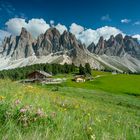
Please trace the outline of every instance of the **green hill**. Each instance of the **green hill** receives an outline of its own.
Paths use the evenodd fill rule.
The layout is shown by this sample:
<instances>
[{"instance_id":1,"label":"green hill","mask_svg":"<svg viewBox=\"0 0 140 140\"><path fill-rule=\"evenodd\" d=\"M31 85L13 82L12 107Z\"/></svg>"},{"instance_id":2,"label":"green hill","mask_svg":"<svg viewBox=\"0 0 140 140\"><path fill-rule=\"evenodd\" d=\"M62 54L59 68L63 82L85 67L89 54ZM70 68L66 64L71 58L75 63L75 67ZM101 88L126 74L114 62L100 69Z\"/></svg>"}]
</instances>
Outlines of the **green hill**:
<instances>
[{"instance_id":1,"label":"green hill","mask_svg":"<svg viewBox=\"0 0 140 140\"><path fill-rule=\"evenodd\" d=\"M140 75L122 75L124 74L113 75L109 73L94 71L94 77L93 81L88 81L84 83L77 83L70 80L74 77L70 74L66 75L65 74L66 82L59 85L21 84L17 82L13 82L9 80L0 80L0 139L19 140L29 139L32 140L38 139L39 140L47 140L45 139L54 140L62 139L65 140L96 140L119 140L117 139L138 140L140 137L140 89L139 85L140 81ZM54 77L64 77L62 74L61 75L57 75Z\"/></svg>"}]
</instances>

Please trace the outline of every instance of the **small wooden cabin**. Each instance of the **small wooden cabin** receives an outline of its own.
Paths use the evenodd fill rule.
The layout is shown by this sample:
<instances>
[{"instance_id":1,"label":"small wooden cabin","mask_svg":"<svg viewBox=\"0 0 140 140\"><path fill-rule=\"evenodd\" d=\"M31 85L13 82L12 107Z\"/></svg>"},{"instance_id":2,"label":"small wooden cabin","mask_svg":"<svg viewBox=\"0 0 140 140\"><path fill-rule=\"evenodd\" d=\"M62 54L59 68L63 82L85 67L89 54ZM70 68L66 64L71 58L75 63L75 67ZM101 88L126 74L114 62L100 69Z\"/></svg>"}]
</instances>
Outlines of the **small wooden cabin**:
<instances>
[{"instance_id":1,"label":"small wooden cabin","mask_svg":"<svg viewBox=\"0 0 140 140\"><path fill-rule=\"evenodd\" d=\"M86 80L84 75L76 75L74 78L75 81L78 82L85 82Z\"/></svg>"},{"instance_id":2,"label":"small wooden cabin","mask_svg":"<svg viewBox=\"0 0 140 140\"><path fill-rule=\"evenodd\" d=\"M44 71L41 71L37 70L27 75L27 77L28 79L41 80L48 78L52 78L52 75Z\"/></svg>"}]
</instances>

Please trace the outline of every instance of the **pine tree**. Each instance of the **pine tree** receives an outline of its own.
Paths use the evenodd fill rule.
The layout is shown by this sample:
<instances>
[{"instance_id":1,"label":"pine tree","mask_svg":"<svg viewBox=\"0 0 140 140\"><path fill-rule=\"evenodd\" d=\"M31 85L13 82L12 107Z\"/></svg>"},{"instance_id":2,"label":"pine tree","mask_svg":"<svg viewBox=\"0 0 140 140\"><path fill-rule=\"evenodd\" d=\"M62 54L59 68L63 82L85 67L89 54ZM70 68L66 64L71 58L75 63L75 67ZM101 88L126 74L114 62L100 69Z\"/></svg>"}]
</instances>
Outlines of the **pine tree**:
<instances>
[{"instance_id":1,"label":"pine tree","mask_svg":"<svg viewBox=\"0 0 140 140\"><path fill-rule=\"evenodd\" d=\"M79 74L81 75L85 75L86 73L85 74L85 69L80 63L79 70Z\"/></svg>"},{"instance_id":2,"label":"pine tree","mask_svg":"<svg viewBox=\"0 0 140 140\"><path fill-rule=\"evenodd\" d=\"M86 62L85 67L86 74L90 74L91 76L91 68L88 62L87 64Z\"/></svg>"}]
</instances>

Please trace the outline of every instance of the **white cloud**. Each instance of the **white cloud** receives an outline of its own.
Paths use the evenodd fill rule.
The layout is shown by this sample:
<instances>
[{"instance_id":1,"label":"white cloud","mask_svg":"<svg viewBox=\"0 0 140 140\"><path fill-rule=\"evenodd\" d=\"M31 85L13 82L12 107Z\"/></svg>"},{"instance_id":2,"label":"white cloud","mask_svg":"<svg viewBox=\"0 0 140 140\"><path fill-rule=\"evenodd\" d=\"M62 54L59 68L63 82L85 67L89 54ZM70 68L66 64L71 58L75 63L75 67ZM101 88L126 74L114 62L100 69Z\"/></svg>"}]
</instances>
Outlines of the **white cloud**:
<instances>
[{"instance_id":1,"label":"white cloud","mask_svg":"<svg viewBox=\"0 0 140 140\"><path fill-rule=\"evenodd\" d=\"M81 40L81 42L85 44L87 46L91 44L92 42L97 43L98 39L99 39L99 35L96 31L96 30L91 29L88 29L84 30L80 35L79 33L76 37L80 40Z\"/></svg>"},{"instance_id":2,"label":"white cloud","mask_svg":"<svg viewBox=\"0 0 140 140\"><path fill-rule=\"evenodd\" d=\"M75 23L72 23L70 27L70 32L76 35L82 32L83 30L84 32L84 27L82 27L82 26Z\"/></svg>"},{"instance_id":3,"label":"white cloud","mask_svg":"<svg viewBox=\"0 0 140 140\"><path fill-rule=\"evenodd\" d=\"M61 35L66 29L67 32L67 27L66 26L59 23L54 27L60 32Z\"/></svg>"},{"instance_id":4,"label":"white cloud","mask_svg":"<svg viewBox=\"0 0 140 140\"><path fill-rule=\"evenodd\" d=\"M140 21L137 21L133 24L136 25L140 25Z\"/></svg>"},{"instance_id":5,"label":"white cloud","mask_svg":"<svg viewBox=\"0 0 140 140\"><path fill-rule=\"evenodd\" d=\"M124 34L122 32L122 31L114 27L105 26L97 29L87 29L82 26L75 23L72 23L70 27L69 31L75 35L78 40L81 40L81 42L86 44L86 46L93 42L96 44L101 36L105 37L103 38L108 40L111 35L116 35L120 33ZM44 33L50 26L45 20L41 19L37 19L35 18L28 21L24 20L26 19L18 18L13 18L6 22L8 32L9 32L14 35L19 35L21 31L21 28L24 27L32 34L35 38L42 33ZM61 35L65 30L68 30L66 26L59 23L55 26L54 27L58 29ZM54 24L54 21L53 22Z\"/></svg>"},{"instance_id":6,"label":"white cloud","mask_svg":"<svg viewBox=\"0 0 140 140\"><path fill-rule=\"evenodd\" d=\"M106 15L101 17L101 20L104 21L111 21L110 15L108 14Z\"/></svg>"},{"instance_id":7,"label":"white cloud","mask_svg":"<svg viewBox=\"0 0 140 140\"><path fill-rule=\"evenodd\" d=\"M40 33L45 33L45 32L49 27L50 29L50 25L46 23L46 21L42 19L32 19L28 21L26 28L35 38L39 36L38 35L42 34Z\"/></svg>"},{"instance_id":8,"label":"white cloud","mask_svg":"<svg viewBox=\"0 0 140 140\"><path fill-rule=\"evenodd\" d=\"M122 33L124 35L122 31L114 27L105 26L97 29L96 30L92 29L83 29L85 28L81 26L74 23L74 28L71 28L73 24L70 27L70 33L71 31L74 35L75 33L76 38L78 39L87 46L93 42L94 42L96 45L98 41L101 36L105 37L103 38L105 39L109 39L111 35L115 35L114 36L120 33ZM80 28L82 30L79 30L79 26Z\"/></svg>"},{"instance_id":9,"label":"white cloud","mask_svg":"<svg viewBox=\"0 0 140 140\"><path fill-rule=\"evenodd\" d=\"M121 23L130 23L132 21L129 19L123 19L122 18Z\"/></svg>"},{"instance_id":10,"label":"white cloud","mask_svg":"<svg viewBox=\"0 0 140 140\"><path fill-rule=\"evenodd\" d=\"M27 22L26 24L25 19L19 18L11 18L13 19L8 19L10 20L6 22L5 25L7 25L7 29L11 34L15 35L19 35L21 31L22 26L23 27L26 27L27 26Z\"/></svg>"},{"instance_id":11,"label":"white cloud","mask_svg":"<svg viewBox=\"0 0 140 140\"><path fill-rule=\"evenodd\" d=\"M7 21L5 25L7 25L7 29L11 34L15 35L19 35L21 31L21 28L24 27L36 38L39 34L43 33L50 27L49 23L48 25L45 20L41 19L32 19L27 22L26 23L25 19L19 18L14 18L10 19L9 21Z\"/></svg>"},{"instance_id":12,"label":"white cloud","mask_svg":"<svg viewBox=\"0 0 140 140\"><path fill-rule=\"evenodd\" d=\"M10 33L6 31L2 30L0 30L0 44L1 44L3 40L6 36L10 36Z\"/></svg>"},{"instance_id":13,"label":"white cloud","mask_svg":"<svg viewBox=\"0 0 140 140\"><path fill-rule=\"evenodd\" d=\"M123 35L124 35L123 32L115 27L107 26L106 26L96 29L96 33L97 32L99 36L103 36L105 39L109 39L111 35L115 35L114 36L120 33Z\"/></svg>"},{"instance_id":14,"label":"white cloud","mask_svg":"<svg viewBox=\"0 0 140 140\"><path fill-rule=\"evenodd\" d=\"M136 39L140 40L140 34L138 34L131 36L134 38L138 38Z\"/></svg>"}]
</instances>

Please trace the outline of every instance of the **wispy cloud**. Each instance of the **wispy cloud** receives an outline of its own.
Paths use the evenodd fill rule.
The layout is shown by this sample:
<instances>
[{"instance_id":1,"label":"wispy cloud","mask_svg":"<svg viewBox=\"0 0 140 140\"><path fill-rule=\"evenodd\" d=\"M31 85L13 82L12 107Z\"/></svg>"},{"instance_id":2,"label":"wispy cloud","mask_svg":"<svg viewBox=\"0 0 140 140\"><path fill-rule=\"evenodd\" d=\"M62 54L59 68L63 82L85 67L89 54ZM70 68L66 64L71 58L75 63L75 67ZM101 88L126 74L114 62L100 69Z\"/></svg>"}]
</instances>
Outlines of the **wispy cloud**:
<instances>
[{"instance_id":1,"label":"wispy cloud","mask_svg":"<svg viewBox=\"0 0 140 140\"><path fill-rule=\"evenodd\" d=\"M15 12L15 9L10 3L6 2L0 2L0 7L1 11L3 11L10 16L13 16Z\"/></svg>"},{"instance_id":2,"label":"wispy cloud","mask_svg":"<svg viewBox=\"0 0 140 140\"><path fill-rule=\"evenodd\" d=\"M129 19L125 19L127 18L123 19L122 18L121 23L123 23L127 24L131 22L131 20Z\"/></svg>"},{"instance_id":3,"label":"wispy cloud","mask_svg":"<svg viewBox=\"0 0 140 140\"><path fill-rule=\"evenodd\" d=\"M135 21L133 25L140 25L140 21L136 21L136 23Z\"/></svg>"},{"instance_id":4,"label":"wispy cloud","mask_svg":"<svg viewBox=\"0 0 140 140\"><path fill-rule=\"evenodd\" d=\"M22 12L18 11L20 12L17 12L16 9L12 4L13 3L7 2L3 1L5 0L0 0L0 16L2 17L3 16L14 17L18 17L22 18L27 19L26 15Z\"/></svg>"},{"instance_id":5,"label":"wispy cloud","mask_svg":"<svg viewBox=\"0 0 140 140\"><path fill-rule=\"evenodd\" d=\"M109 14L105 14L107 15L102 16L101 19L103 21L111 21L110 15Z\"/></svg>"}]
</instances>

